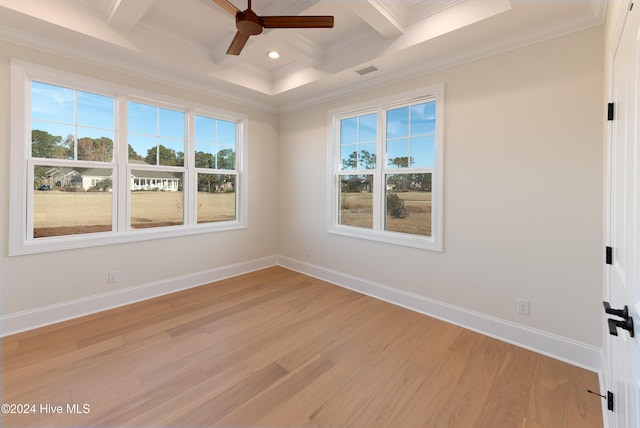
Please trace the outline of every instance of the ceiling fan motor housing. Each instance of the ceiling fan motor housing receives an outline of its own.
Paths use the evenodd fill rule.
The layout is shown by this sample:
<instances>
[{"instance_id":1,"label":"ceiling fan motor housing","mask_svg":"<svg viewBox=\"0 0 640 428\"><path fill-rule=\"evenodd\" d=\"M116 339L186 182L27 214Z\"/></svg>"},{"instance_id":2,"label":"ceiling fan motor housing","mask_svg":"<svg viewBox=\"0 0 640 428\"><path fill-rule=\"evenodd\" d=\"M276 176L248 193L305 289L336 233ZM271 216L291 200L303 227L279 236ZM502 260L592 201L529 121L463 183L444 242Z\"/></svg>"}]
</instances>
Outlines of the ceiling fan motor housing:
<instances>
[{"instance_id":1,"label":"ceiling fan motor housing","mask_svg":"<svg viewBox=\"0 0 640 428\"><path fill-rule=\"evenodd\" d=\"M250 9L236 15L236 27L239 32L246 35L257 35L262 33L263 29L263 24L261 18Z\"/></svg>"}]
</instances>

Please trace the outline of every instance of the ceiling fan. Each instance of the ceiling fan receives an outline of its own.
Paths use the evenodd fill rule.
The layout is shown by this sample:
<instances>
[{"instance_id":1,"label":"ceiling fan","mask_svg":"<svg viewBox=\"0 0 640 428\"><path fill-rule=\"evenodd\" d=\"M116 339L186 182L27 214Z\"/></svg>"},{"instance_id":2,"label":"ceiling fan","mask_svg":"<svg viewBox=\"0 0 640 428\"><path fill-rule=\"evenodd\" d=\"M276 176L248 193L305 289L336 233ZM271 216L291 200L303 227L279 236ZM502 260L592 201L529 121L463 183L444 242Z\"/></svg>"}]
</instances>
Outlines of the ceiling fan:
<instances>
[{"instance_id":1,"label":"ceiling fan","mask_svg":"<svg viewBox=\"0 0 640 428\"><path fill-rule=\"evenodd\" d=\"M248 0L248 7L245 11L241 11L228 0L214 0L212 1L229 13L235 16L237 32L226 53L232 55L239 55L251 35L256 35L261 34L264 28L333 28L334 24L334 16L258 16L251 8L251 0Z\"/></svg>"}]
</instances>

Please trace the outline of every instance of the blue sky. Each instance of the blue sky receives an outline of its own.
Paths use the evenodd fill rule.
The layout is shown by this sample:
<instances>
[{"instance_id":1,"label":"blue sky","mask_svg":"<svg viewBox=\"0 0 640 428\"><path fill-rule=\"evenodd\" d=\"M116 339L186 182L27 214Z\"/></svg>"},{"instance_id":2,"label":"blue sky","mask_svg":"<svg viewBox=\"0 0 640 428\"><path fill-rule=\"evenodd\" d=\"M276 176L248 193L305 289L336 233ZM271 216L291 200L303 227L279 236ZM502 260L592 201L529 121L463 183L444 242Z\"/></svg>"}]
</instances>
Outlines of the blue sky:
<instances>
[{"instance_id":1,"label":"blue sky","mask_svg":"<svg viewBox=\"0 0 640 428\"><path fill-rule=\"evenodd\" d=\"M430 168L435 166L435 126L436 106L435 102L428 102L409 106L386 110L386 157L384 161L388 163L388 159L400 157L409 157L413 158L415 168ZM341 160L347 160L350 154L355 151L359 153L364 149L370 153L376 153L376 144L378 128L378 117L376 113L363 115L340 120ZM364 169L364 165L359 165L358 169Z\"/></svg>"},{"instance_id":2,"label":"blue sky","mask_svg":"<svg viewBox=\"0 0 640 428\"><path fill-rule=\"evenodd\" d=\"M85 137L96 138L105 137L115 140L115 99L111 97L70 89L44 83L33 81L31 95L32 129L41 129L64 139L70 134L80 138ZM138 154L144 157L149 149L161 144L178 152L185 152L185 112L140 103L128 102L128 142ZM223 149L230 148L235 149L236 139L236 123L203 116L196 116L195 123L196 150L214 154Z\"/></svg>"}]
</instances>

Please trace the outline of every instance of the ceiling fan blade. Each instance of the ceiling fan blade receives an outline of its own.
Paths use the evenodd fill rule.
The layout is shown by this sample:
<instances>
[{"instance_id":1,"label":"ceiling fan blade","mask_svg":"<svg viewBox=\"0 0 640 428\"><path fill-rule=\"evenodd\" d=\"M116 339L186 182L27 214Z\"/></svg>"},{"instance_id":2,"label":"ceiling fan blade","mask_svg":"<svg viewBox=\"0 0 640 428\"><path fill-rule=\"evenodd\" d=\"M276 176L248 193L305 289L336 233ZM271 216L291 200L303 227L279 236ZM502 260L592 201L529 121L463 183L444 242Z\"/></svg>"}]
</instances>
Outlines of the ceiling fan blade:
<instances>
[{"instance_id":1,"label":"ceiling fan blade","mask_svg":"<svg viewBox=\"0 0 640 428\"><path fill-rule=\"evenodd\" d=\"M226 53L230 55L239 55L242 50L249 39L249 35L237 32L229 47Z\"/></svg>"},{"instance_id":2,"label":"ceiling fan blade","mask_svg":"<svg viewBox=\"0 0 640 428\"><path fill-rule=\"evenodd\" d=\"M229 13L234 16L238 13L240 12L240 10L227 0L211 0L215 3L220 7Z\"/></svg>"},{"instance_id":3,"label":"ceiling fan blade","mask_svg":"<svg viewBox=\"0 0 640 428\"><path fill-rule=\"evenodd\" d=\"M265 17L260 17L263 23L263 28L333 28L334 24L334 16L263 16Z\"/></svg>"}]
</instances>

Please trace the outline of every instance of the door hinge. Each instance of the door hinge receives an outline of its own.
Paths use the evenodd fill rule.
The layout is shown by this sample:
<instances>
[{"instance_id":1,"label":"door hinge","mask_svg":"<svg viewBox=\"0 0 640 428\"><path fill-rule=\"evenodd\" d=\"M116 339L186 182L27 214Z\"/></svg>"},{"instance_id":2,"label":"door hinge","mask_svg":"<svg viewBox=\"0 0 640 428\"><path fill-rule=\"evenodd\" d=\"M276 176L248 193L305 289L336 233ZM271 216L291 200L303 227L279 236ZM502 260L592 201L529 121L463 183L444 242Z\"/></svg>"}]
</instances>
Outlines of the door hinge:
<instances>
[{"instance_id":1,"label":"door hinge","mask_svg":"<svg viewBox=\"0 0 640 428\"><path fill-rule=\"evenodd\" d=\"M612 265L613 263L613 251L612 247L607 246L606 249L606 253L605 260L607 265Z\"/></svg>"},{"instance_id":2,"label":"door hinge","mask_svg":"<svg viewBox=\"0 0 640 428\"><path fill-rule=\"evenodd\" d=\"M608 410L613 411L614 411L614 395L611 391L607 391L607 406Z\"/></svg>"},{"instance_id":3,"label":"door hinge","mask_svg":"<svg viewBox=\"0 0 640 428\"><path fill-rule=\"evenodd\" d=\"M614 114L615 112L614 103L610 102L612 103L608 103L607 110L607 120L610 121L614 120Z\"/></svg>"}]
</instances>

